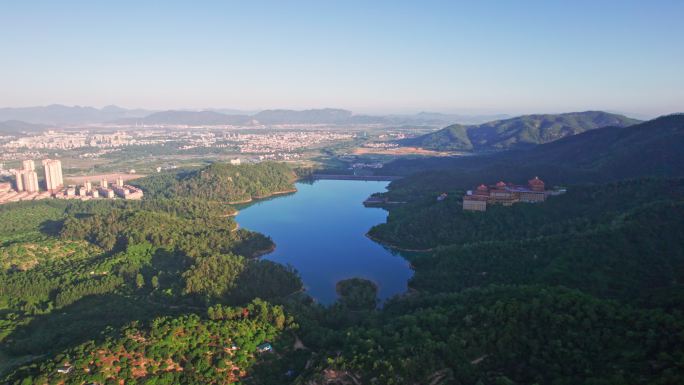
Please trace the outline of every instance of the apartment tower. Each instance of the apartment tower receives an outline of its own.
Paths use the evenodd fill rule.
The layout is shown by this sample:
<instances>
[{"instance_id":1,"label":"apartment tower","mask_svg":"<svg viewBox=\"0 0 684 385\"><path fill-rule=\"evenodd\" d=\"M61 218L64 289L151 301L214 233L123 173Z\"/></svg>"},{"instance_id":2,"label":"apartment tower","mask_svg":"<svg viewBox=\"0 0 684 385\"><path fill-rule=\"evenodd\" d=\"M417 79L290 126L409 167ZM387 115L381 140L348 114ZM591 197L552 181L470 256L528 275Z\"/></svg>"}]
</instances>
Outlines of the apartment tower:
<instances>
[{"instance_id":1,"label":"apartment tower","mask_svg":"<svg viewBox=\"0 0 684 385\"><path fill-rule=\"evenodd\" d=\"M45 178L46 182L47 190L52 191L58 190L64 186L62 172L61 161L57 160L46 159L42 161L42 163L45 169Z\"/></svg>"},{"instance_id":2,"label":"apartment tower","mask_svg":"<svg viewBox=\"0 0 684 385\"><path fill-rule=\"evenodd\" d=\"M23 175L24 171L22 170L18 170L14 171L15 178L16 192L20 192L24 191L23 179Z\"/></svg>"},{"instance_id":3,"label":"apartment tower","mask_svg":"<svg viewBox=\"0 0 684 385\"><path fill-rule=\"evenodd\" d=\"M39 190L38 184L37 173L34 171L23 170L21 176L22 181L24 190L31 193L34 192L38 192Z\"/></svg>"},{"instance_id":4,"label":"apartment tower","mask_svg":"<svg viewBox=\"0 0 684 385\"><path fill-rule=\"evenodd\" d=\"M23 170L28 171L35 171L35 164L33 160L25 160L22 162Z\"/></svg>"}]
</instances>

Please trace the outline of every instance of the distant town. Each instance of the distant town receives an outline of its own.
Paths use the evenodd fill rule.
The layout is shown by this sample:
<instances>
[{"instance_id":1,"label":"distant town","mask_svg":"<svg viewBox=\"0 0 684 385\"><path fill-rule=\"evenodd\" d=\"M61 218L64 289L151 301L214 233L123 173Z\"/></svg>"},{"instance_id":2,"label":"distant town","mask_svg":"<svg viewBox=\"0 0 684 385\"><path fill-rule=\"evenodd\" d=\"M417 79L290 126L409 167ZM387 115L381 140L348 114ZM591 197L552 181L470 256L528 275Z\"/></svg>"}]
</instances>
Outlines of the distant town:
<instances>
[{"instance_id":1,"label":"distant town","mask_svg":"<svg viewBox=\"0 0 684 385\"><path fill-rule=\"evenodd\" d=\"M0 138L0 147L4 150L0 160L13 160L29 151L33 151L36 157L52 150L68 150L83 149L89 151L80 154L80 158L96 158L119 151L123 148L133 146L171 146L181 151L199 148L211 148L246 154L261 154L260 160L270 159L285 160L297 158L297 151L314 146L340 141L351 140L357 135L323 130L272 131L254 133L250 132L218 131L204 128L173 130L161 128L145 128L132 130L120 130L108 133L81 131L76 132L49 130L42 133L17 137L7 136Z\"/></svg>"},{"instance_id":2,"label":"distant town","mask_svg":"<svg viewBox=\"0 0 684 385\"><path fill-rule=\"evenodd\" d=\"M44 184L39 184L34 160L23 160L21 169L10 170L14 177L14 183L4 182L0 184L0 204L22 201L38 200L51 198L60 199L72 199L87 200L100 198L105 199L142 199L143 191L136 187L124 183L123 177L118 176L112 185L106 176L96 182L100 183L96 186L87 178L81 186L75 185L65 186L63 178L61 160L43 159L42 163L44 170Z\"/></svg>"}]
</instances>

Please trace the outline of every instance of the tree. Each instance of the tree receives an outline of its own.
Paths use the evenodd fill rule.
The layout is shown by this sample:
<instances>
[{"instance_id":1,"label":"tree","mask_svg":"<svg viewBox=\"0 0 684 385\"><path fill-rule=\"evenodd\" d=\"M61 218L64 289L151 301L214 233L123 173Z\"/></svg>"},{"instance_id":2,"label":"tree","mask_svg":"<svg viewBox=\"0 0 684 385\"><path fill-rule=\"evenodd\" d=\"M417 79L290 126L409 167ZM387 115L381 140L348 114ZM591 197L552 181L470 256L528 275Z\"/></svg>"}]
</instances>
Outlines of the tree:
<instances>
[{"instance_id":1,"label":"tree","mask_svg":"<svg viewBox=\"0 0 684 385\"><path fill-rule=\"evenodd\" d=\"M140 273L139 272L136 276L136 287L139 289L143 288L145 284L144 278L142 274Z\"/></svg>"}]
</instances>

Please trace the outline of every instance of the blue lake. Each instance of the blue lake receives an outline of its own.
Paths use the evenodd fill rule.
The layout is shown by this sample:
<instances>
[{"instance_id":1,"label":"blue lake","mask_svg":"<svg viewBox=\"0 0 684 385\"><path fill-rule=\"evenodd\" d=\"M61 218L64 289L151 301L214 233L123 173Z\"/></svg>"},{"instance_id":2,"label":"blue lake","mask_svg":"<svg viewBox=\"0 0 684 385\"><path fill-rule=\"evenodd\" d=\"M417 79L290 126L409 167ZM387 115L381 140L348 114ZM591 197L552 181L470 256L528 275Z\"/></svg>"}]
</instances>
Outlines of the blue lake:
<instances>
[{"instance_id":1,"label":"blue lake","mask_svg":"<svg viewBox=\"0 0 684 385\"><path fill-rule=\"evenodd\" d=\"M385 222L387 214L382 208L365 208L362 203L371 193L386 191L387 182L369 181L320 180L312 183L296 183L297 193L257 202L241 209L236 219L241 227L262 233L272 238L276 245L275 251L262 257L279 263L292 265L300 273L308 294L324 305L336 301L335 284L340 280L353 277L362 277L373 281L379 286L379 297L383 300L394 295L404 293L407 289L407 281L413 275L408 262L399 254L365 237L366 232L374 225Z\"/></svg>"}]
</instances>

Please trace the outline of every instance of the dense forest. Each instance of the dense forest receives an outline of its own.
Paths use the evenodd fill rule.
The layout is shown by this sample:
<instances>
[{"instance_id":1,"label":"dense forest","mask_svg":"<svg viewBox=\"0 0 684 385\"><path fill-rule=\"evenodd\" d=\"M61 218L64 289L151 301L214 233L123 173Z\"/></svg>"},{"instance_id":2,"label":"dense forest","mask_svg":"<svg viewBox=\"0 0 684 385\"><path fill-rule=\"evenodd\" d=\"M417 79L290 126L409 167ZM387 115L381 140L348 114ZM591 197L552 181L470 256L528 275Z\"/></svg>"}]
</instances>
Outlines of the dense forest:
<instances>
[{"instance_id":1,"label":"dense forest","mask_svg":"<svg viewBox=\"0 0 684 385\"><path fill-rule=\"evenodd\" d=\"M187 198L134 201L45 201L13 203L0 207L0 236L0 342L1 372L34 357L43 357L105 335L114 339L118 329L132 322L147 322L161 316L180 316L189 312L204 311L212 304L245 304L255 298L272 299L298 292L302 285L297 273L290 267L252 258L273 248L273 242L263 235L238 228L231 215L236 212L233 208L217 202ZM216 282L224 288L221 292L196 286L194 282Z\"/></svg>"},{"instance_id":2,"label":"dense forest","mask_svg":"<svg viewBox=\"0 0 684 385\"><path fill-rule=\"evenodd\" d=\"M336 291L340 298L339 301L342 306L352 310L374 309L377 305L377 297L378 287L374 282L359 278L352 278L339 281L336 285Z\"/></svg>"},{"instance_id":3,"label":"dense forest","mask_svg":"<svg viewBox=\"0 0 684 385\"><path fill-rule=\"evenodd\" d=\"M128 245L149 242L155 246L179 250L190 256L206 255L213 252L226 253L236 252L248 256L253 256L271 248L273 243L263 235L236 228L237 224L232 219L217 215L210 215L187 218L161 211L136 208L123 210L113 209L105 214L70 216L65 219L59 236L63 239L87 240L108 251L124 250Z\"/></svg>"},{"instance_id":4,"label":"dense forest","mask_svg":"<svg viewBox=\"0 0 684 385\"><path fill-rule=\"evenodd\" d=\"M651 297L666 293L684 295L684 245L681 241L684 237L684 200L677 202L665 202L645 206L609 224L586 228L586 230L518 239L478 242L441 247L433 253L414 254L411 259L417 271L410 284L417 289L433 292L455 291L492 284L534 284L557 285L576 288L599 297L617 299L627 302L637 302L648 303Z\"/></svg>"},{"instance_id":5,"label":"dense forest","mask_svg":"<svg viewBox=\"0 0 684 385\"><path fill-rule=\"evenodd\" d=\"M162 385L183 384L232 384L245 375L254 364L260 352L259 346L274 340L287 330L296 327L291 318L287 318L282 307L274 306L260 300L255 300L242 308L220 308L221 316L217 317L215 308L209 308L208 313L212 315L212 320L193 314L176 317L165 317L154 320L149 328L142 328L135 323L121 330L120 335L107 338L100 342L86 342L57 355L54 359L26 367L14 374L14 378L23 378L20 384L51 384L80 385L86 383L110 384L137 383Z\"/></svg>"},{"instance_id":6,"label":"dense forest","mask_svg":"<svg viewBox=\"0 0 684 385\"><path fill-rule=\"evenodd\" d=\"M490 286L455 293L429 295L419 294L388 302L381 311L368 314L362 321L343 312L338 318L318 317L315 322L301 324L304 342L313 349L325 352L307 372L307 377L319 384L331 378L345 379L340 383L424 384L681 384L684 322L681 312L670 314L660 310L639 309L559 287L537 286Z\"/></svg>"},{"instance_id":7,"label":"dense forest","mask_svg":"<svg viewBox=\"0 0 684 385\"><path fill-rule=\"evenodd\" d=\"M151 176L137 180L133 183L142 188L148 196L169 198L182 197L191 197L222 202L243 202L275 194L294 191L295 174L289 167L281 163L263 162L263 163L243 165L234 165L222 163L215 163L198 170L183 171L176 173L167 173Z\"/></svg>"}]
</instances>

